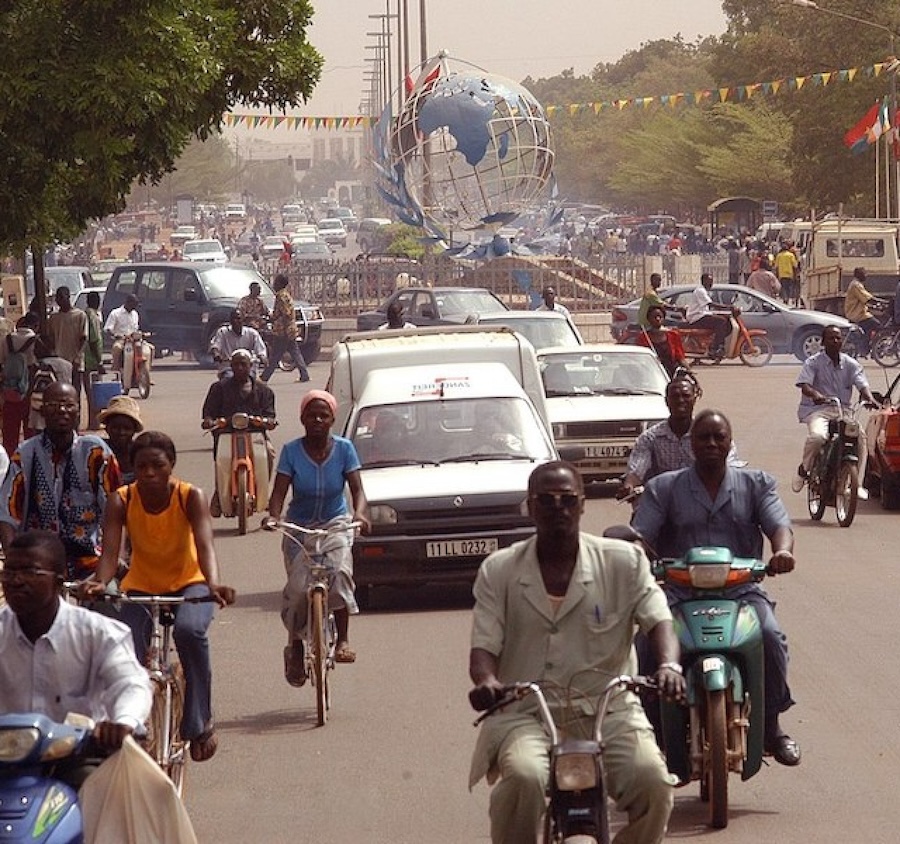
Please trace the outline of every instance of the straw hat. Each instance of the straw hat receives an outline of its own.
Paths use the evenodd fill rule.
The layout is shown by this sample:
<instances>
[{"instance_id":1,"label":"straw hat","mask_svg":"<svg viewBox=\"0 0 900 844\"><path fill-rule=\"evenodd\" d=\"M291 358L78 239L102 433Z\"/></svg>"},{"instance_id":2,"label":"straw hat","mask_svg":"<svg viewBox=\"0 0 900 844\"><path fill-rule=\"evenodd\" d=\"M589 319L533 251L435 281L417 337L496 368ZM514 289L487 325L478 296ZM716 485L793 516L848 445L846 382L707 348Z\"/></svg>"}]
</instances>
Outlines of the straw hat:
<instances>
[{"instance_id":1,"label":"straw hat","mask_svg":"<svg viewBox=\"0 0 900 844\"><path fill-rule=\"evenodd\" d=\"M105 423L111 416L125 416L131 419L136 423L138 433L144 429L144 425L140 417L139 406L137 402L128 396L122 395L118 395L110 399L107 407L98 413L98 418L101 423Z\"/></svg>"}]
</instances>

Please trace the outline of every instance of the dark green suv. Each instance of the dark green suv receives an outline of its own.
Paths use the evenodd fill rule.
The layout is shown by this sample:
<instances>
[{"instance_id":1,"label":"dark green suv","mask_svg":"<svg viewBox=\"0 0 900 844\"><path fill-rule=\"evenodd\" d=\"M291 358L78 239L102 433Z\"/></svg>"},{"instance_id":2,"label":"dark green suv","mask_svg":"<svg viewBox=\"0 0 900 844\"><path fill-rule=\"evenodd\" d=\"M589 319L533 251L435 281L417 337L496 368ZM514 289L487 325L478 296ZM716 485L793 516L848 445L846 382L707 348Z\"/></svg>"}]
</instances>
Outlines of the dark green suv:
<instances>
[{"instance_id":1,"label":"dark green suv","mask_svg":"<svg viewBox=\"0 0 900 844\"><path fill-rule=\"evenodd\" d=\"M263 277L249 267L227 264L200 264L176 262L150 262L134 264L124 264L114 269L103 300L104 319L113 309L122 305L127 295L132 293L137 296L141 330L151 333L153 343L159 350L190 351L200 360L205 360L212 332L229 321L230 312L249 291L250 284L255 281L261 285L261 297L271 311L274 304L274 293ZM302 352L307 362L313 362L319 354L324 321L320 307L295 299L295 309Z\"/></svg>"}]
</instances>

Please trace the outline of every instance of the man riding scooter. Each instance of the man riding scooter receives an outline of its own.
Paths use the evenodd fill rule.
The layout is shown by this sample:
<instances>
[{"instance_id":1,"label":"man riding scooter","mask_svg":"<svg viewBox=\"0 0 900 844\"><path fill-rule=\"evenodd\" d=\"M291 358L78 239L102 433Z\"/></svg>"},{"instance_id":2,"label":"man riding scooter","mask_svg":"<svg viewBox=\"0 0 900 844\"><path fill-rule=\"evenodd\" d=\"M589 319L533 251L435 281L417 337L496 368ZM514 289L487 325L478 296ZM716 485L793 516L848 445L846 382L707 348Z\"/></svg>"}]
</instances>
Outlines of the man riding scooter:
<instances>
[{"instance_id":1,"label":"man riding scooter","mask_svg":"<svg viewBox=\"0 0 900 844\"><path fill-rule=\"evenodd\" d=\"M253 461L257 492L256 510L264 510L268 505L269 479L274 462L275 451L265 432L277 426L274 393L266 384L251 375L252 355L247 349L236 349L230 357L232 377L216 381L210 387L202 409L202 427L207 430L213 430L220 419L230 420L234 413L243 413L260 418L261 432L261 442L254 442ZM214 431L215 492L210 502L210 514L216 518L222 515L233 516L231 496L225 493L230 489L230 480L232 456L229 449L218 450L221 433ZM225 495L225 502L220 499L220 491Z\"/></svg>"},{"instance_id":2,"label":"man riding scooter","mask_svg":"<svg viewBox=\"0 0 900 844\"><path fill-rule=\"evenodd\" d=\"M714 334L714 339L710 349L711 354L724 354L726 338L730 330L730 323L729 316L731 308L714 304L709 294L713 284L712 276L707 273L702 273L700 283L692 292L686 311L686 319L690 328L696 328L712 330Z\"/></svg>"}]
</instances>

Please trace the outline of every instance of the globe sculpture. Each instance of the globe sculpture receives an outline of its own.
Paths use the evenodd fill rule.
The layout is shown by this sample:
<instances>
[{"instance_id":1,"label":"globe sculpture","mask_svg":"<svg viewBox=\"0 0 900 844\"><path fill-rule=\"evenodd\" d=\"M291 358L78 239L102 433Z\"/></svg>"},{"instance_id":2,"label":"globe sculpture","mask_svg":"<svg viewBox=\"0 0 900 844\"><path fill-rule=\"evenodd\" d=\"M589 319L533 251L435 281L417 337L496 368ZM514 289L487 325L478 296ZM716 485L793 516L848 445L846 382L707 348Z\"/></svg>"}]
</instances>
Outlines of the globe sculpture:
<instances>
[{"instance_id":1,"label":"globe sculpture","mask_svg":"<svg viewBox=\"0 0 900 844\"><path fill-rule=\"evenodd\" d=\"M395 207L402 221L425 227L441 238L460 230L496 230L530 208L541 204L547 193L554 159L550 128L541 105L528 90L517 83L470 66L451 70L444 54L424 65L415 83L407 86L406 96L396 118L389 104L378 121L375 134L377 186L383 197Z\"/></svg>"}]
</instances>

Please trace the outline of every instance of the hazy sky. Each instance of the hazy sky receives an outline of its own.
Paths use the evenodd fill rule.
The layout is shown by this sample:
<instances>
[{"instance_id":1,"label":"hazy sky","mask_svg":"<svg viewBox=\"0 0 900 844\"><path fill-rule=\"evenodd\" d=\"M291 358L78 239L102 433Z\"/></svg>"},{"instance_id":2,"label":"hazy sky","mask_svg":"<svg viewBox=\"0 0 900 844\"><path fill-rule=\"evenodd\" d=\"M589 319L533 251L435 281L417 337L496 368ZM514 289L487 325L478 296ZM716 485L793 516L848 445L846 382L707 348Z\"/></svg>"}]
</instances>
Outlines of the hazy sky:
<instances>
[{"instance_id":1,"label":"hazy sky","mask_svg":"<svg viewBox=\"0 0 900 844\"><path fill-rule=\"evenodd\" d=\"M598 62L613 62L645 42L680 35L686 40L725 31L725 20L719 0L546 0L425 0L428 55L433 55L443 48L455 57L519 81L529 75L535 78L553 76L570 67L579 75L588 73ZM312 115L356 115L363 91L366 57L376 55L364 45L375 45L380 40L365 33L381 31L382 21L367 16L385 14L387 5L395 15L399 0L313 0L315 14L308 38L326 59L322 77L308 105L294 113ZM419 16L420 0L409 0L411 66L420 61Z\"/></svg>"}]
</instances>

